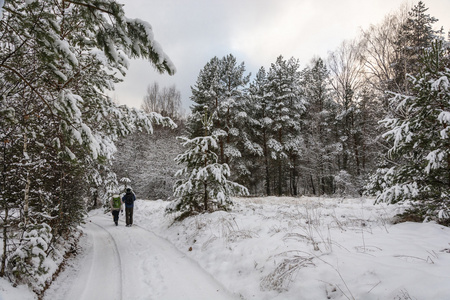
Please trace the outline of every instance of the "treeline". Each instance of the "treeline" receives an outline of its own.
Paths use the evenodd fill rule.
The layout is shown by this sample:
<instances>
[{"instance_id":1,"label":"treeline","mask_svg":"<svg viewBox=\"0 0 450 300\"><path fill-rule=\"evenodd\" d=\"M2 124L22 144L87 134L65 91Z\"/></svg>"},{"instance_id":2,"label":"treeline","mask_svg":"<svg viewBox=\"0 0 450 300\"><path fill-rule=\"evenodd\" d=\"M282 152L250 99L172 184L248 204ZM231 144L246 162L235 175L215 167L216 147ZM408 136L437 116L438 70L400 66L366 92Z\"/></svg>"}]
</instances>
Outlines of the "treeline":
<instances>
[{"instance_id":1,"label":"treeline","mask_svg":"<svg viewBox=\"0 0 450 300\"><path fill-rule=\"evenodd\" d=\"M193 108L193 114L188 124L191 137L203 135L200 122L206 105L214 120L213 124L214 130L225 132L220 136L218 154L220 163L228 163L237 181L247 186L252 194L280 195L354 193L361 187L360 180L371 170L373 157L372 139L362 138L371 135L376 136L376 120L368 117L375 112L370 110L368 98L361 101L348 87L349 82L343 83L336 81L336 89L333 89L331 72L321 58L314 60L310 66L301 70L298 60L291 58L287 60L280 55L267 72L264 67L259 70L252 82L244 74L245 69L244 64L237 65L236 60L231 54L221 59L214 58L207 64L200 74L191 99L197 103ZM347 90L342 90L343 85L347 85Z\"/></svg>"},{"instance_id":2,"label":"treeline","mask_svg":"<svg viewBox=\"0 0 450 300\"><path fill-rule=\"evenodd\" d=\"M246 71L244 62L238 63L233 55L211 59L199 73L196 83L192 88L192 115L188 123L189 137L203 136L201 123L206 107L213 120L213 130L220 133L218 155L220 163L226 163L230 165L234 179L248 188L251 194L286 195L362 194L370 176L380 169L401 162L403 158L394 158L389 151L391 143L380 136L388 130L378 121L408 113L397 109L391 99L394 94L414 95L411 77L423 71L425 53L437 42L446 47L443 29L436 32L433 28L437 20L428 15L424 3L420 2L409 10L405 8L385 17L382 23L364 30L358 38L344 42L325 59L314 57L307 66L301 67L297 59L280 57L267 69L262 66L252 79ZM384 189L381 182L376 189L370 188L375 194Z\"/></svg>"}]
</instances>

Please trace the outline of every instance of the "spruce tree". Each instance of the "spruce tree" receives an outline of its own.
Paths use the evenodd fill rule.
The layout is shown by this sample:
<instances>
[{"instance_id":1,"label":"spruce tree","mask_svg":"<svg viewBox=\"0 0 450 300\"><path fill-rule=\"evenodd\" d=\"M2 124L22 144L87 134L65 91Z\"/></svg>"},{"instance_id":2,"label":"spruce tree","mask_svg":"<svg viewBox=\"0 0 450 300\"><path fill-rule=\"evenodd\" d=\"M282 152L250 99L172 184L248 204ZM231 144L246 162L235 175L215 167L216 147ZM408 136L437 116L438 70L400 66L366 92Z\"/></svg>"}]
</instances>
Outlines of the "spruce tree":
<instances>
[{"instance_id":1,"label":"spruce tree","mask_svg":"<svg viewBox=\"0 0 450 300\"><path fill-rule=\"evenodd\" d=\"M450 62L449 49L440 41L435 41L431 48L424 53L421 59L421 70L419 74L411 77L411 95L406 94L395 94L391 100L396 117L383 119L383 123L388 130L383 136L392 143L389 153L392 158L401 159L401 163L384 171L384 180L371 182L374 188L378 183L381 190L377 197L378 201L393 203L404 201L411 201L413 207L408 211L420 220L436 220L444 224L450 224L450 139L449 135L450 115Z\"/></svg>"}]
</instances>

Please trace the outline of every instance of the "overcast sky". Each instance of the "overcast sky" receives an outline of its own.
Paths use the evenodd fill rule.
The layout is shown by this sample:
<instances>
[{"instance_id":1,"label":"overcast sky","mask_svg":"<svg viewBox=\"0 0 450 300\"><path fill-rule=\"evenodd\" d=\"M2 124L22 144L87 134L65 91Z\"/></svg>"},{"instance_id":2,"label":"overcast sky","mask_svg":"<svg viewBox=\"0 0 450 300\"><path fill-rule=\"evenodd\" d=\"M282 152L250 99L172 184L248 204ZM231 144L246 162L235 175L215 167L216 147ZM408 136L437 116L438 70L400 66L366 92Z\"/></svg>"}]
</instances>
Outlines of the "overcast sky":
<instances>
[{"instance_id":1,"label":"overcast sky","mask_svg":"<svg viewBox=\"0 0 450 300\"><path fill-rule=\"evenodd\" d=\"M314 56L326 57L329 51L335 50L343 40L356 37L361 28L366 29L371 24L379 24L387 14L397 11L404 2L414 6L419 1L388 0L201 0L119 0L124 6L127 17L143 19L152 25L155 38L162 46L177 68L177 73L172 76L159 74L148 62L140 60L132 60L125 81L116 85L116 89L111 95L121 103L134 107L140 107L148 85L156 81L162 86L176 85L181 94L184 108L189 111L191 91L190 87L195 85L199 72L209 60L215 56L220 58L231 53L237 58L238 62L245 62L247 73L255 74L260 67L270 68L270 64L280 55L287 59L293 56L300 60L301 68L305 67ZM425 0L425 5L429 8L428 13L439 19L438 25L443 27L447 32L450 28L450 0Z\"/></svg>"}]
</instances>

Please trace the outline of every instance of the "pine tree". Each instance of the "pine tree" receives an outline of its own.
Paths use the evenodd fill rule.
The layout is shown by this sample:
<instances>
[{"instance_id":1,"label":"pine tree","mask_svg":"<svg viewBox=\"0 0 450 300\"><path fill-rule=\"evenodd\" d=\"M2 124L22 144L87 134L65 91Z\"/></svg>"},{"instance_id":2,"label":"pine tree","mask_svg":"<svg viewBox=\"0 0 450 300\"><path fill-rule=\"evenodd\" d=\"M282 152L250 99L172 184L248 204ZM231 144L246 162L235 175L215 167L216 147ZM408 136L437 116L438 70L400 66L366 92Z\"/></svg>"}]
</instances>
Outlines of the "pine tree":
<instances>
[{"instance_id":1,"label":"pine tree","mask_svg":"<svg viewBox=\"0 0 450 300\"><path fill-rule=\"evenodd\" d=\"M301 151L302 143L300 136L300 120L305 109L303 99L301 94L299 64L298 60L293 58L286 60L280 55L274 64L273 62L267 74L268 84L268 88L267 92L271 103L271 118L273 121L271 128L274 138L268 141L269 147L271 148L273 157L277 160L277 171L278 175L276 192L281 196L286 189L292 195L297 195L298 159ZM288 177L289 185L288 189L285 188L286 182L286 177ZM289 176L286 176L286 168L288 171Z\"/></svg>"},{"instance_id":2,"label":"pine tree","mask_svg":"<svg viewBox=\"0 0 450 300\"><path fill-rule=\"evenodd\" d=\"M53 243L71 235L82 220L86 199L92 198L91 191L107 193L105 185L110 183L111 175L110 164L115 147L114 143L119 137L137 130L151 132L154 122L174 125L171 120L155 113L149 114L115 104L104 94L119 80L114 73L125 74L129 58L145 58L160 72L175 73L175 68L153 37L151 26L142 20L126 18L121 4L113 0L87 1L24 1L12 0L5 3L0 24L0 82L0 114L7 117L1 120L0 143L2 178L0 189L1 216L4 223L1 277L15 268L11 264L8 268L6 256L27 243L23 239L13 244L9 237L19 236L35 226L50 225ZM20 212L19 223L13 222L8 212L12 208Z\"/></svg>"},{"instance_id":3,"label":"pine tree","mask_svg":"<svg viewBox=\"0 0 450 300\"><path fill-rule=\"evenodd\" d=\"M401 159L402 163L384 171L384 180L379 183L382 190L377 197L378 201L393 203L401 201L412 201L413 206L409 212L420 219L434 219L449 225L450 215L450 140L449 136L450 114L450 59L448 47L444 47L442 42L438 41L421 57L422 67L418 75L411 77L412 95L396 94L391 100L397 117L384 119L383 122L388 130L384 135L393 144L389 152L394 159Z\"/></svg>"},{"instance_id":4,"label":"pine tree","mask_svg":"<svg viewBox=\"0 0 450 300\"><path fill-rule=\"evenodd\" d=\"M207 117L207 109L205 108L204 120L203 122L204 136L197 137L190 139L182 136L183 145L188 149L174 160L179 164L183 164L186 166L174 175L183 177L174 185L174 195L177 199L167 208L167 212L182 212L181 218L187 216L193 213L208 212L218 210L228 210L232 204L231 196L236 195L247 195L248 191L245 187L229 180L230 174L230 167L225 163L219 163L216 152L219 147L219 135L211 133L214 116Z\"/></svg>"},{"instance_id":5,"label":"pine tree","mask_svg":"<svg viewBox=\"0 0 450 300\"><path fill-rule=\"evenodd\" d=\"M311 67L304 69L302 73L302 80L301 84L305 94L306 110L304 117L304 126L302 133L305 143L303 148L304 156L303 163L301 167L305 182L311 182L311 193L320 195L325 194L332 194L334 191L334 186L333 177L337 170L336 161L337 151L335 144L333 130L335 123L337 107L332 98L331 89L329 85L329 72L323 60L319 58L312 61Z\"/></svg>"},{"instance_id":6,"label":"pine tree","mask_svg":"<svg viewBox=\"0 0 450 300\"><path fill-rule=\"evenodd\" d=\"M210 112L216 111L219 106L221 98L221 91L219 82L220 72L220 61L217 57L213 57L200 71L195 86L191 88L192 93L191 100L195 103L191 108L192 113L190 118L188 121L188 126L190 137L203 136L204 132L203 125L202 125L204 113L204 108L207 107Z\"/></svg>"},{"instance_id":7,"label":"pine tree","mask_svg":"<svg viewBox=\"0 0 450 300\"><path fill-rule=\"evenodd\" d=\"M202 120L204 107L206 106L213 117L213 130L221 131L218 135L219 141L219 145L218 154L220 163L233 164L233 159L241 156L239 143L240 127L239 114L242 110L244 99L244 90L249 80L250 75L244 76L245 70L245 63L237 64L236 58L231 54L219 59L216 57L212 58L204 67L200 72L195 87L192 87L192 95L191 100L197 104L191 106L192 111L192 115L188 125L191 137L202 136L203 132Z\"/></svg>"},{"instance_id":8,"label":"pine tree","mask_svg":"<svg viewBox=\"0 0 450 300\"><path fill-rule=\"evenodd\" d=\"M272 160L271 151L269 145L269 141L273 139L273 133L271 129L273 121L271 113L272 105L268 95L268 84L267 75L263 66L258 71L253 81L251 82L247 92L247 98L245 111L247 116L246 120L245 131L243 137L245 148L244 155L248 164L247 170L252 174L249 180L256 186L260 179L264 179L265 195L272 195L272 185L271 187L272 177L271 171ZM263 164L263 170L259 171L257 166ZM257 189L258 185L253 188ZM249 171L253 168L253 172Z\"/></svg>"},{"instance_id":9,"label":"pine tree","mask_svg":"<svg viewBox=\"0 0 450 300\"><path fill-rule=\"evenodd\" d=\"M406 93L409 91L409 80L407 79L408 75L414 75L418 73L421 67L420 57L423 51L429 47L439 34L442 34L442 30L438 31L433 29L433 24L439 20L425 13L429 10L422 1L419 1L417 5L414 6L408 14L408 17L399 31L398 36L395 42L395 48L396 58L394 62L395 77L394 80L396 87L395 91Z\"/></svg>"}]
</instances>

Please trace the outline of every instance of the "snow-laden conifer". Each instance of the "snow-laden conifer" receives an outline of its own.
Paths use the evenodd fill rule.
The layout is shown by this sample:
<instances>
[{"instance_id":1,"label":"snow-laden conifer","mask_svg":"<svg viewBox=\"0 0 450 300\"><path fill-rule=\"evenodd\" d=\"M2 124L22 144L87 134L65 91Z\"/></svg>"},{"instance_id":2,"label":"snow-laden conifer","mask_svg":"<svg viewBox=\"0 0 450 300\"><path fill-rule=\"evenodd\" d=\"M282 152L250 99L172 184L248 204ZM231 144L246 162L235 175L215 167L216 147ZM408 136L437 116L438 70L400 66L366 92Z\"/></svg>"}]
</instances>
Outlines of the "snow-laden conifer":
<instances>
[{"instance_id":1,"label":"snow-laden conifer","mask_svg":"<svg viewBox=\"0 0 450 300\"><path fill-rule=\"evenodd\" d=\"M236 58L230 54L220 59L215 57L210 60L199 73L196 84L192 89L192 95L191 100L196 103L192 108L192 115L189 121L188 126L192 137L203 135L203 112L205 105L211 113L212 121L212 129L222 131L222 134L218 135L219 150L218 154L220 163L233 164L233 160L242 156L240 144L240 136L242 132L241 123L243 117L244 95L245 87L249 80L249 75L244 75L245 71L245 63L238 64Z\"/></svg>"},{"instance_id":2,"label":"snow-laden conifer","mask_svg":"<svg viewBox=\"0 0 450 300\"><path fill-rule=\"evenodd\" d=\"M332 194L334 191L334 182L338 168L336 162L339 154L337 150L335 134L333 130L336 126L336 116L338 105L333 101L332 96L331 88L329 83L330 77L329 71L322 59L319 58L312 61L311 66L306 67L302 72L302 80L301 84L304 92L306 110L304 116L304 123L302 131L305 143L302 148L303 152L304 162L300 168L302 172L310 175L311 186L313 194Z\"/></svg>"},{"instance_id":3,"label":"snow-laden conifer","mask_svg":"<svg viewBox=\"0 0 450 300\"><path fill-rule=\"evenodd\" d=\"M155 113L149 114L114 103L106 94L120 80L116 74L125 74L130 58L145 58L160 72L175 73L175 67L155 39L150 24L142 20L126 18L122 5L113 0L87 1L27 1L11 0L4 3L0 25L0 115L0 160L2 176L0 191L1 218L5 225L2 232L3 248L0 276L4 276L11 269L6 268L8 255L25 244L26 240L13 240L31 226L46 224L52 229L53 238L50 243L56 243L62 235L66 240L82 221L86 208L105 200L111 190L111 184L118 184L111 168L111 159L116 150L115 142L120 137L136 131L152 132L154 123L175 126L171 120ZM19 279L26 281L24 277L9 273Z\"/></svg>"},{"instance_id":4,"label":"snow-laden conifer","mask_svg":"<svg viewBox=\"0 0 450 300\"><path fill-rule=\"evenodd\" d=\"M272 138L272 130L273 116L271 115L272 105L268 91L267 71L261 66L246 92L245 113L246 113L245 128L241 137L243 140L245 160L244 161L247 172L247 179L249 183L249 188L255 190L264 179L265 194L270 196L272 192L271 177L271 150L269 147L269 142Z\"/></svg>"},{"instance_id":5,"label":"snow-laden conifer","mask_svg":"<svg viewBox=\"0 0 450 300\"><path fill-rule=\"evenodd\" d=\"M392 143L389 153L393 158L400 159L401 163L384 170L384 179L371 184L382 188L377 200L392 203L402 201L413 201L413 213L422 219L435 219L448 224L450 217L450 144L449 130L450 122L450 59L448 49L441 41L437 41L432 44L432 48L426 51L422 58L422 69L418 75L410 77L412 89L412 95L394 94L391 100L393 108L396 113L395 117L387 118L382 121L387 130L383 136Z\"/></svg>"},{"instance_id":6,"label":"snow-laden conifer","mask_svg":"<svg viewBox=\"0 0 450 300\"><path fill-rule=\"evenodd\" d=\"M298 60L292 57L286 60L280 55L272 65L267 74L267 96L271 104L270 117L272 121L271 126L271 137L268 141L272 159L276 161L277 176L275 180L276 184L276 193L281 196L286 190L292 195L297 195L298 191L298 176L297 167L302 150L303 141L300 134L302 115L305 110L305 105L300 84L300 79L299 64ZM289 186L287 189L284 187L288 180Z\"/></svg>"},{"instance_id":7,"label":"snow-laden conifer","mask_svg":"<svg viewBox=\"0 0 450 300\"><path fill-rule=\"evenodd\" d=\"M168 212L180 212L190 214L194 212L203 212L219 210L228 210L232 204L231 196L238 195L247 195L248 191L245 187L228 179L230 176L230 169L227 163L219 163L217 152L219 148L218 140L220 135L224 132L218 131L211 133L213 116L208 118L205 110L203 122L204 135L190 139L185 137L179 138L183 141L183 146L187 148L185 152L176 157L176 162L184 167L175 174L182 178L177 181L174 187L174 195L176 198L167 209Z\"/></svg>"}]
</instances>

